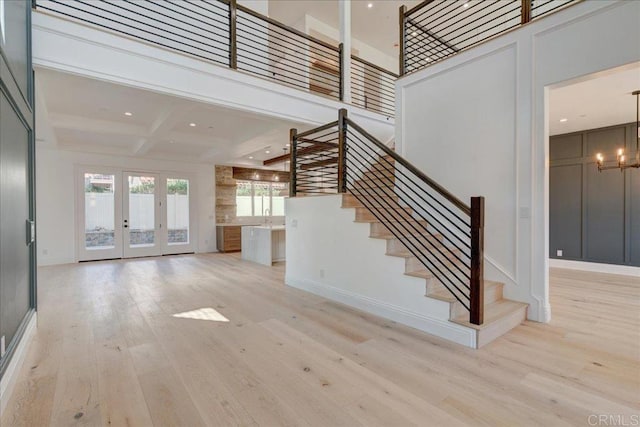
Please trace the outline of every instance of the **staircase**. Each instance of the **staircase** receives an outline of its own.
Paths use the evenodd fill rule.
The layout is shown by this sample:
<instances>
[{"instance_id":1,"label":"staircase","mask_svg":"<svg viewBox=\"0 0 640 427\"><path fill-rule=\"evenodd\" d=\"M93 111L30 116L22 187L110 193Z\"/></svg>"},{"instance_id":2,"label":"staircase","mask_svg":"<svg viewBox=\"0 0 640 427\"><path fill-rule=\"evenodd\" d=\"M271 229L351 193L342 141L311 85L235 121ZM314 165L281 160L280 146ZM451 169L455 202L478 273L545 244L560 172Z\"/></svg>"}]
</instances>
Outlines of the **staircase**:
<instances>
[{"instance_id":1,"label":"staircase","mask_svg":"<svg viewBox=\"0 0 640 427\"><path fill-rule=\"evenodd\" d=\"M342 195L342 208L354 210L355 223L370 223L369 238L386 240L386 256L403 258L405 262L404 275L425 279L425 297L447 302L450 306L449 313L449 321L476 330L476 348L480 348L523 322L526 318L527 304L503 298L503 283L485 280L484 293L485 313L483 325L472 324L469 320L469 313L462 305L433 274L429 272L415 256L388 230L386 226L373 215L369 209L369 203L375 204L376 200L359 201L353 194L347 193ZM420 235L413 235L417 239L426 238ZM408 221L418 221L410 217ZM407 212L411 213L411 209L407 207ZM442 240L438 240L438 244L443 244Z\"/></svg>"},{"instance_id":2,"label":"staircase","mask_svg":"<svg viewBox=\"0 0 640 427\"><path fill-rule=\"evenodd\" d=\"M341 193L341 208L353 210L355 223L369 224L369 239L385 240L386 256L404 259L404 275L408 278L424 280L424 297L430 300L424 307L445 307L440 304L448 304L448 321L473 333L476 348L481 347L518 325L526 318L527 304L503 298L504 283L484 280L484 197L472 197L470 206L464 203L397 154L346 117L346 111L341 109L339 120L299 135L292 129L291 181L290 188L291 196ZM445 317L446 310L440 310L440 316Z\"/></svg>"}]
</instances>

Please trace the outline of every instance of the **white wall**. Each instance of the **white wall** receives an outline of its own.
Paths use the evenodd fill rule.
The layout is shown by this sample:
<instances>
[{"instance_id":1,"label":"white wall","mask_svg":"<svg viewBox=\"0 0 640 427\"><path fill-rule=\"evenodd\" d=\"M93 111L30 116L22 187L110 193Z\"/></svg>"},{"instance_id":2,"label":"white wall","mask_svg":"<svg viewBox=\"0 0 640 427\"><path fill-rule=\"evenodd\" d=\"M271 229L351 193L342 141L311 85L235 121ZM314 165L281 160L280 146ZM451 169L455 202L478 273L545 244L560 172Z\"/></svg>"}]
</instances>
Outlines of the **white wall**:
<instances>
[{"instance_id":1,"label":"white wall","mask_svg":"<svg viewBox=\"0 0 640 427\"><path fill-rule=\"evenodd\" d=\"M369 223L355 223L355 209L341 209L342 195L325 196L289 198L286 202L286 249L287 257L285 281L287 285L308 291L399 322L470 347L475 346L475 331L448 321L449 315L449 303L425 297L426 280L404 275L405 267L404 258L386 256L386 240L369 238L370 227Z\"/></svg>"},{"instance_id":2,"label":"white wall","mask_svg":"<svg viewBox=\"0 0 640 427\"><path fill-rule=\"evenodd\" d=\"M142 159L138 158L84 153L37 147L36 156L37 219L38 251L38 265L45 265L77 262L76 243L77 222L75 205L76 185L76 166L98 166L141 171L176 172L192 176L194 180L189 194L196 199L197 235L197 252L210 252L216 250L215 237L215 182L213 166L200 164Z\"/></svg>"},{"instance_id":3,"label":"white wall","mask_svg":"<svg viewBox=\"0 0 640 427\"><path fill-rule=\"evenodd\" d=\"M530 303L529 318L547 322L550 317L548 290L548 91L550 87L640 60L640 1L584 1L397 81L396 93L397 117L396 148L419 168L465 201L472 195L486 196L486 277L506 282L505 296Z\"/></svg>"}]
</instances>

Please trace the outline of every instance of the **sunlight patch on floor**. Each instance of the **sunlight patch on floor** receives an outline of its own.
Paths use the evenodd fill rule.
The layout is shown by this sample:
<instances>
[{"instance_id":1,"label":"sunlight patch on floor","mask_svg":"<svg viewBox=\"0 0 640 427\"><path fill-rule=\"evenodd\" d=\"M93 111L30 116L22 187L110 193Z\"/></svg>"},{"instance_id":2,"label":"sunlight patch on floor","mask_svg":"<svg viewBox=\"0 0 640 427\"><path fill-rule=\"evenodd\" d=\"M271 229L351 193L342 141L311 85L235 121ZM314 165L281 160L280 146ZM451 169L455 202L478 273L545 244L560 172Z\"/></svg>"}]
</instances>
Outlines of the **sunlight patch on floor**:
<instances>
[{"instance_id":1,"label":"sunlight patch on floor","mask_svg":"<svg viewBox=\"0 0 640 427\"><path fill-rule=\"evenodd\" d=\"M214 309L212 308L202 308L194 310L175 314L174 313L173 317L199 320L203 320L221 322L230 322L227 318Z\"/></svg>"}]
</instances>

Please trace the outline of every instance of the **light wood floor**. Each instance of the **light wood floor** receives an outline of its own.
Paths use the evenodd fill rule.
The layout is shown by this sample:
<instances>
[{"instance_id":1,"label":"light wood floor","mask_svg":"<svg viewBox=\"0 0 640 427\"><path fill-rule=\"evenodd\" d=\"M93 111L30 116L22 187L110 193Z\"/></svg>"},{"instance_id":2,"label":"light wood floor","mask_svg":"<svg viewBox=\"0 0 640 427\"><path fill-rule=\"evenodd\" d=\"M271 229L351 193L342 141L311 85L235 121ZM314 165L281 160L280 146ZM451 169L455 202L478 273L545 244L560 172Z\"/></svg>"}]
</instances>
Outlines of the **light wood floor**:
<instances>
[{"instance_id":1,"label":"light wood floor","mask_svg":"<svg viewBox=\"0 0 640 427\"><path fill-rule=\"evenodd\" d=\"M549 325L528 322L480 350L471 350L370 315L364 314L283 285L284 266L269 268L240 261L237 256L213 254L88 263L44 268L39 271L39 327L1 426L90 425L116 426L177 425L349 426L366 425L406 426L411 425L539 425L544 426L589 425L589 414L621 414L627 419L640 412L640 282L635 278L558 270L552 272L551 298L554 319ZM230 320L226 323L171 316L201 308L213 308Z\"/></svg>"}]
</instances>

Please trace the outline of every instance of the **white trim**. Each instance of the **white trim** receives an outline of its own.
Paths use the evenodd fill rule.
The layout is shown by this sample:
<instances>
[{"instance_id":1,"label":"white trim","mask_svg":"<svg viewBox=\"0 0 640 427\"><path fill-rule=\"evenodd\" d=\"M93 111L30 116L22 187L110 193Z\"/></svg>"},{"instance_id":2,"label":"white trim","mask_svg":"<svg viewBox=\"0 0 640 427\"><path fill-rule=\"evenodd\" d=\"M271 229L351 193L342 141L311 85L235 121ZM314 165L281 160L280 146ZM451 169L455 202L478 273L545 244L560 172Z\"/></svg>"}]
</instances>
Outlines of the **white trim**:
<instances>
[{"instance_id":1,"label":"white trim","mask_svg":"<svg viewBox=\"0 0 640 427\"><path fill-rule=\"evenodd\" d=\"M0 381L0 417L1 417L11 396L19 374L27 353L27 350L37 329L37 313L34 312L14 353Z\"/></svg>"},{"instance_id":2,"label":"white trim","mask_svg":"<svg viewBox=\"0 0 640 427\"><path fill-rule=\"evenodd\" d=\"M611 274L626 275L640 278L640 267L628 266L624 265L608 264L588 262L556 259L549 259L549 268L560 268L585 271Z\"/></svg>"},{"instance_id":3,"label":"white trim","mask_svg":"<svg viewBox=\"0 0 640 427\"><path fill-rule=\"evenodd\" d=\"M393 305L331 286L306 279L293 279L286 276L285 283L289 286L300 289L355 308L414 328L425 332L471 348L476 348L476 330L444 320L430 317Z\"/></svg>"}]
</instances>

